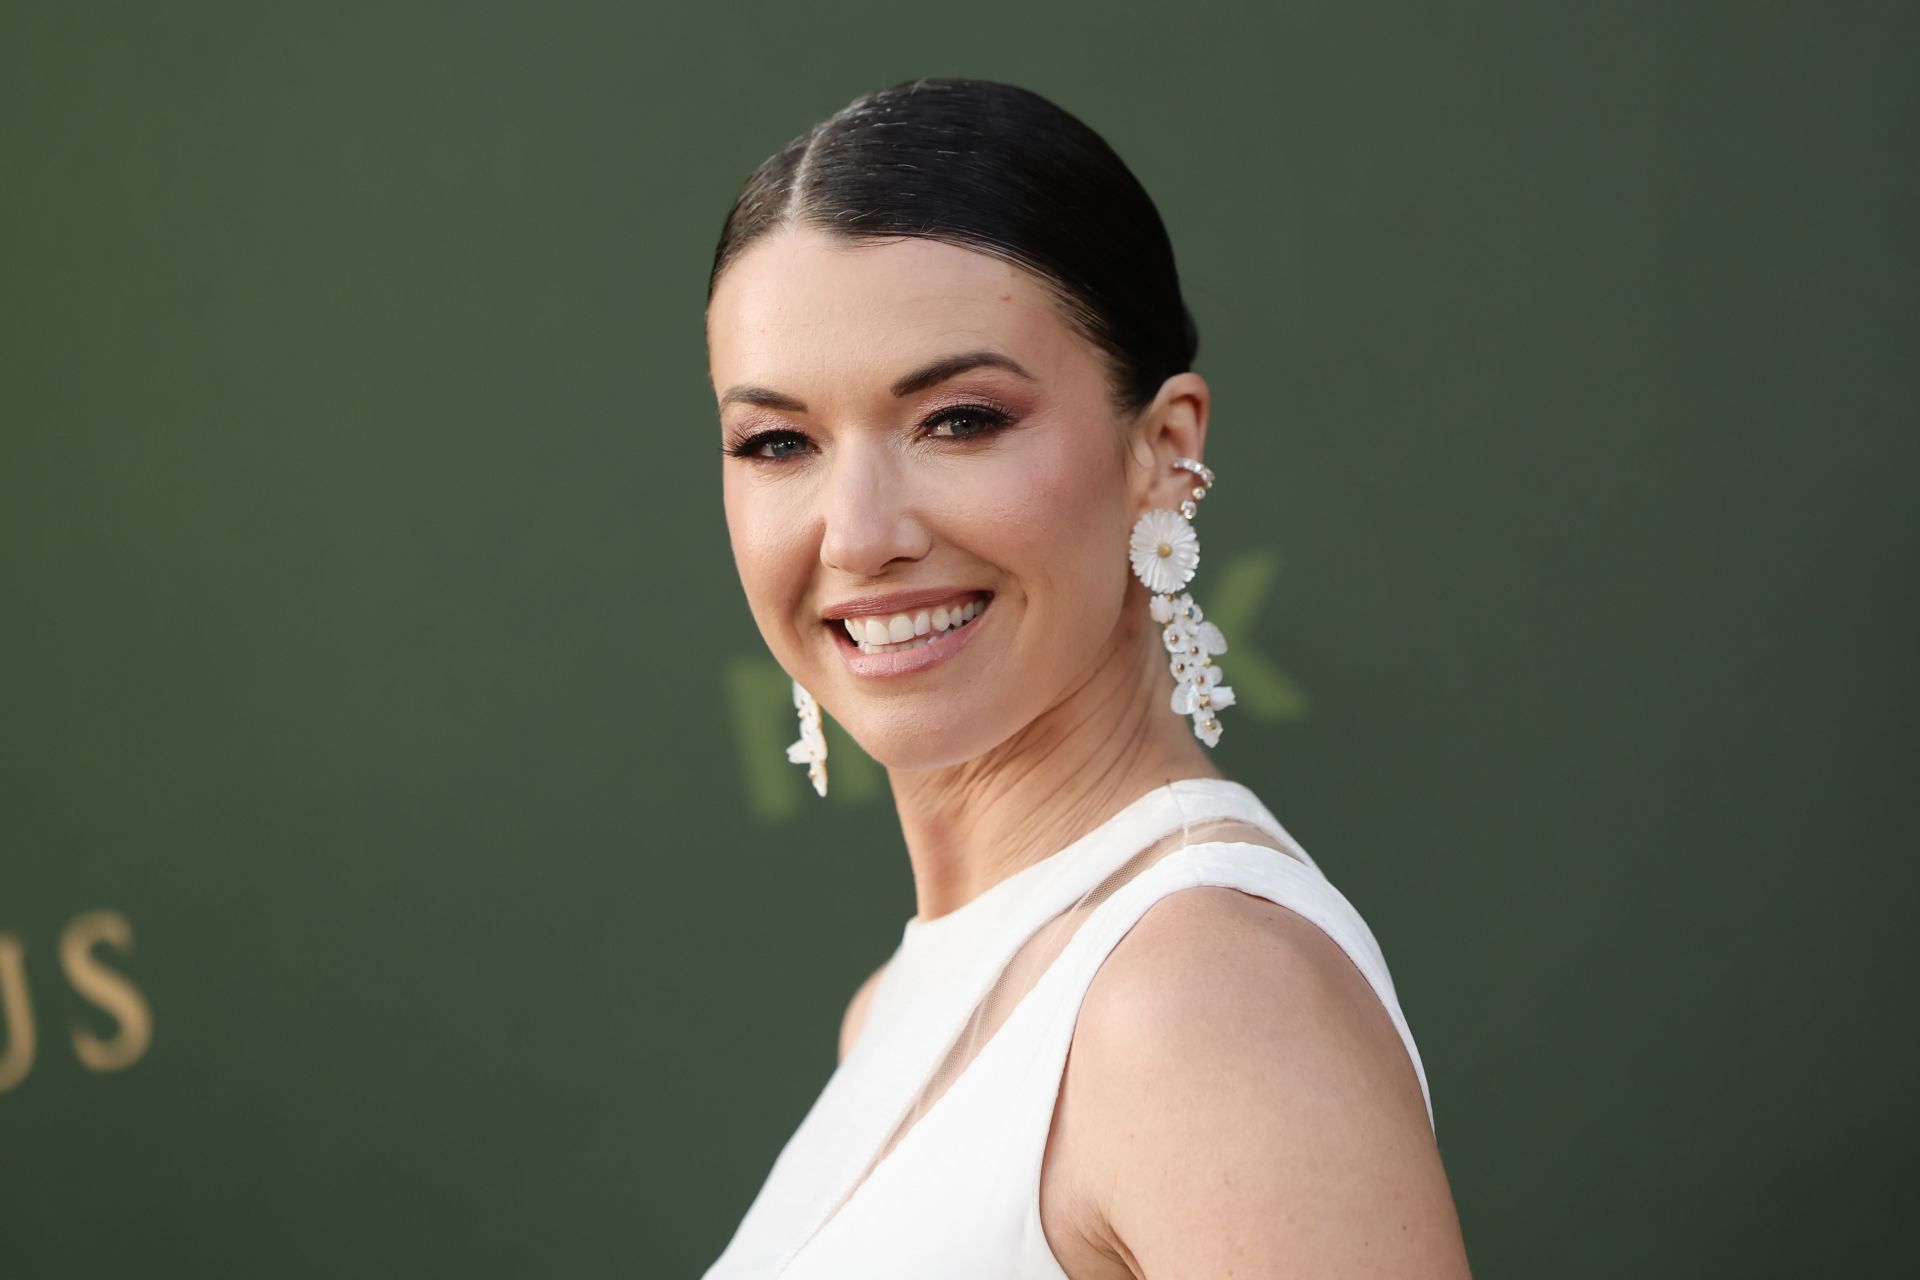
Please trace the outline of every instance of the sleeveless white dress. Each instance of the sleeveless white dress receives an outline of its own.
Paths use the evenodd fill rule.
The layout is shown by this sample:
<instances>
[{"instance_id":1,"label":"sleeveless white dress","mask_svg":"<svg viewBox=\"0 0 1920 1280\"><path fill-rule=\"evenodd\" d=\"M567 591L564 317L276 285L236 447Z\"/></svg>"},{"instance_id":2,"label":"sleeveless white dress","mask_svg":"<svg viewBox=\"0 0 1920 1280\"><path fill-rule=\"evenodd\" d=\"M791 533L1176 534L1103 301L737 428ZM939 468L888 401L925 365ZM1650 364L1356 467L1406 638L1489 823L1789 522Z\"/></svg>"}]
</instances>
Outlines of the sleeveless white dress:
<instances>
[{"instance_id":1,"label":"sleeveless white dress","mask_svg":"<svg viewBox=\"0 0 1920 1280\"><path fill-rule=\"evenodd\" d=\"M730 1242L703 1280L980 1280L1066 1280L1041 1226L1039 1174L1080 1002L1108 953L1154 902L1183 889L1212 884L1252 893L1293 910L1323 930L1349 956L1381 1000L1408 1052L1432 1121L1432 1103L1420 1056L1398 1002L1384 957L1365 921L1250 789L1229 779L1176 779L1136 799L1075 842L990 887L957 910L930 920L910 919L875 989L858 1038L779 1155ZM1194 837L1225 822L1261 828L1280 846Z\"/></svg>"}]
</instances>

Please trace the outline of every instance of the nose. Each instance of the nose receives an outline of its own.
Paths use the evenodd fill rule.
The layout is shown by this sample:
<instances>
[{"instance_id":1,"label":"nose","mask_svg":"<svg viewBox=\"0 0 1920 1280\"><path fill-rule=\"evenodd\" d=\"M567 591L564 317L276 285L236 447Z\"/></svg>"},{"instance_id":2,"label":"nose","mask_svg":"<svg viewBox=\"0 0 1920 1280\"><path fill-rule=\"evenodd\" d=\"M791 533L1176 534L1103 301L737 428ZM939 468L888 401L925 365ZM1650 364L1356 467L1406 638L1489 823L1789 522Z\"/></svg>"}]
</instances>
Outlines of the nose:
<instances>
[{"instance_id":1,"label":"nose","mask_svg":"<svg viewBox=\"0 0 1920 1280\"><path fill-rule=\"evenodd\" d=\"M913 561L926 556L930 542L924 523L919 519L912 481L886 446L870 442L850 442L835 451L828 480L823 491L823 532L819 554L822 565L854 579L878 579L895 560Z\"/></svg>"}]
</instances>

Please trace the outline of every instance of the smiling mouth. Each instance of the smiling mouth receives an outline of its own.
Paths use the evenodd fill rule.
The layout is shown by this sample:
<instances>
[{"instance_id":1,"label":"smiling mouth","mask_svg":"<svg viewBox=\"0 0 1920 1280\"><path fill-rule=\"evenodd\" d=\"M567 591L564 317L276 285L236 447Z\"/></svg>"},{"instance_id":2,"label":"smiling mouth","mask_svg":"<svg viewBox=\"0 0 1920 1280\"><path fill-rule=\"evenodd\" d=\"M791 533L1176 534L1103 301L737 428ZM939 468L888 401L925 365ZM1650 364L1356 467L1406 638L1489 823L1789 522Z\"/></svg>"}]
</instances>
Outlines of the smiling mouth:
<instances>
[{"instance_id":1,"label":"smiling mouth","mask_svg":"<svg viewBox=\"0 0 1920 1280\"><path fill-rule=\"evenodd\" d=\"M881 654L903 652L939 643L973 623L985 611L993 597L992 592L981 592L970 597L961 605L950 610L944 606L933 609L922 609L886 617L866 615L850 619L828 619L826 623L839 646L865 654ZM902 641L878 641L872 638L910 628L915 634ZM860 630L864 638L855 640L854 629Z\"/></svg>"}]
</instances>

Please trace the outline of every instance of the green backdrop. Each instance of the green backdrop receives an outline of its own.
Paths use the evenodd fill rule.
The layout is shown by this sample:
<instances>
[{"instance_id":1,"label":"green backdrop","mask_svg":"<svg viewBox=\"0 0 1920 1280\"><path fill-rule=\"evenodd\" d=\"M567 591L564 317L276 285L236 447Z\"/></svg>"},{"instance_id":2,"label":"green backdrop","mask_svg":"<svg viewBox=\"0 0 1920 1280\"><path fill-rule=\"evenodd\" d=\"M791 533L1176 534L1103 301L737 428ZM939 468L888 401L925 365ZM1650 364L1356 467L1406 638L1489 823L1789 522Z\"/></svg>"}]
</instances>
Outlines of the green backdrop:
<instances>
[{"instance_id":1,"label":"green backdrop","mask_svg":"<svg viewBox=\"0 0 1920 1280\"><path fill-rule=\"evenodd\" d=\"M835 793L822 803L782 756L792 709L747 613L728 553L700 321L709 255L734 189L763 156L858 93L916 75L982 75L1035 87L1102 130L1155 194L1172 231L1215 396L1207 536L1246 707L1215 759L1262 795L1370 920L1423 1050L1468 1248L1480 1276L1883 1275L1907 1259L1916 1194L1915 857L1916 98L1912 7L1862 4L975 4L947 13L889 5L219 4L7 5L0 13L0 1247L6 1276L699 1275L829 1073L846 997L891 948L914 899L883 777L834 729Z\"/></svg>"}]
</instances>

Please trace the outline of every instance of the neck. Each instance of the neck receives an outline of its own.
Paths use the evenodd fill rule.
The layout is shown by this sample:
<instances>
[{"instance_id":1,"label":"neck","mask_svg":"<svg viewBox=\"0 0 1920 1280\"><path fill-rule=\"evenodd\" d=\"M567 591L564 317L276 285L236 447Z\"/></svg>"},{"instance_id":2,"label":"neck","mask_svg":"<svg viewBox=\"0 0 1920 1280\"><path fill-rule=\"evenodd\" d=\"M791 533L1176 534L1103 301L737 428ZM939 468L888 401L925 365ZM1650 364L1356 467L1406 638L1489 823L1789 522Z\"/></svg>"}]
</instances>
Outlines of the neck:
<instances>
[{"instance_id":1,"label":"neck","mask_svg":"<svg viewBox=\"0 0 1920 1280\"><path fill-rule=\"evenodd\" d=\"M993 885L1070 844L1140 796L1175 779L1222 777L1192 732L1190 720L1168 708L1172 686L1156 626L1149 631L1144 610L1131 610L1082 678L1064 696L1010 739L975 759L934 770L888 770L915 881L918 919L931 920L961 907Z\"/></svg>"}]
</instances>

